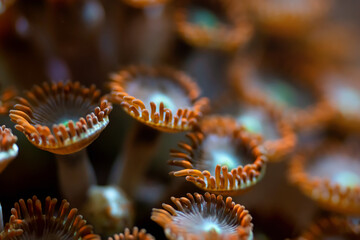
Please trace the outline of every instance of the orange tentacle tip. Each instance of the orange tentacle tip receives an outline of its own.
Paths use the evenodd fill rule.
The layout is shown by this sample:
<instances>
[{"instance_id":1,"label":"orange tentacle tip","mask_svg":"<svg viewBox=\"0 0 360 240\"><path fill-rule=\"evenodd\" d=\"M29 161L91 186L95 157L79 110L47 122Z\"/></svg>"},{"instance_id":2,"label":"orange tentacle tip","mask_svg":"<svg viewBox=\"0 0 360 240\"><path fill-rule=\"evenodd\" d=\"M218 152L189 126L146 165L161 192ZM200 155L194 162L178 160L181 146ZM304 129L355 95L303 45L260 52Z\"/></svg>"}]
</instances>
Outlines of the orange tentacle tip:
<instances>
[{"instance_id":1,"label":"orange tentacle tip","mask_svg":"<svg viewBox=\"0 0 360 240\"><path fill-rule=\"evenodd\" d=\"M109 237L108 240L155 240L155 238L150 234L146 233L146 230L144 229L139 230L137 227L133 227L133 229L131 230L127 228L125 228L124 233L116 234L112 237Z\"/></svg>"},{"instance_id":2,"label":"orange tentacle tip","mask_svg":"<svg viewBox=\"0 0 360 240\"><path fill-rule=\"evenodd\" d=\"M200 0L191 1L186 0L182 1L179 1L174 12L174 20L176 25L176 29L179 35L188 43L196 47L219 49L225 51L233 51L249 42L253 34L253 26L247 17L247 13L243 4L237 1L229 0L212 0L208 1Z\"/></svg>"},{"instance_id":3,"label":"orange tentacle tip","mask_svg":"<svg viewBox=\"0 0 360 240\"><path fill-rule=\"evenodd\" d=\"M12 121L16 123L16 129L24 133L30 142L37 147L43 150L62 155L69 154L79 151L93 142L105 128L109 122L109 115L112 109L111 103L104 99L100 100L100 92L94 85L89 88L81 86L79 82L69 82L49 83L45 82L40 86L34 86L33 89L27 92L25 98L17 98L18 102L10 112L10 117Z\"/></svg>"},{"instance_id":4,"label":"orange tentacle tip","mask_svg":"<svg viewBox=\"0 0 360 240\"><path fill-rule=\"evenodd\" d=\"M84 240L100 240L100 236L93 233L92 226L87 224L81 215L78 214L78 210L74 208L70 209L70 205L65 199L61 202L60 207L56 210L57 200L58 199L47 197L43 206L39 199L35 196L27 201L20 199L11 210L11 215L10 220L5 226L4 231L0 233L0 240L17 240L40 239Z\"/></svg>"},{"instance_id":5,"label":"orange tentacle tip","mask_svg":"<svg viewBox=\"0 0 360 240\"><path fill-rule=\"evenodd\" d=\"M4 125L0 127L0 174L7 166L18 154L18 146L15 144L17 140L17 137L13 135L11 129L5 127L7 126Z\"/></svg>"},{"instance_id":6,"label":"orange tentacle tip","mask_svg":"<svg viewBox=\"0 0 360 240\"><path fill-rule=\"evenodd\" d=\"M358 146L345 145L330 141L326 141L317 146L315 145L310 148L301 149L292 159L289 166L288 176L290 181L294 184L298 186L303 193L318 203L321 207L335 212L352 215L360 215L360 164Z\"/></svg>"},{"instance_id":7,"label":"orange tentacle tip","mask_svg":"<svg viewBox=\"0 0 360 240\"><path fill-rule=\"evenodd\" d=\"M203 195L197 193L193 194L188 193L185 197L178 198L172 197L171 200L176 207L166 204L162 205L164 209L153 209L151 219L160 225L163 229L167 238L172 240L179 239L190 239L194 240L211 239L249 240L253 239L253 230L252 218L249 212L242 205L234 203L231 197L223 198L224 196L207 193Z\"/></svg>"},{"instance_id":8,"label":"orange tentacle tip","mask_svg":"<svg viewBox=\"0 0 360 240\"><path fill-rule=\"evenodd\" d=\"M200 125L200 129L187 134L188 142L181 142L179 145L179 150L172 150L170 154L172 158L168 163L185 169L173 172L170 174L178 177L182 176L186 176L186 180L193 183L202 190L225 195L235 195L240 194L248 190L261 180L265 173L267 159L262 148L261 149L257 139L243 128L238 126L233 118L225 117L212 116L204 119Z\"/></svg>"},{"instance_id":9,"label":"orange tentacle tip","mask_svg":"<svg viewBox=\"0 0 360 240\"><path fill-rule=\"evenodd\" d=\"M168 132L177 132L190 130L197 125L208 105L208 98L199 98L200 90L194 81L184 73L167 67L130 66L122 70L111 76L111 81L109 85L111 89L110 100L114 103L120 104L127 113L142 123L161 131Z\"/></svg>"},{"instance_id":10,"label":"orange tentacle tip","mask_svg":"<svg viewBox=\"0 0 360 240\"><path fill-rule=\"evenodd\" d=\"M15 88L11 87L10 87L8 88L7 88L3 91L2 92L0 98L0 114L8 114L8 112L13 106L15 102L15 98L17 94L17 90Z\"/></svg>"}]
</instances>

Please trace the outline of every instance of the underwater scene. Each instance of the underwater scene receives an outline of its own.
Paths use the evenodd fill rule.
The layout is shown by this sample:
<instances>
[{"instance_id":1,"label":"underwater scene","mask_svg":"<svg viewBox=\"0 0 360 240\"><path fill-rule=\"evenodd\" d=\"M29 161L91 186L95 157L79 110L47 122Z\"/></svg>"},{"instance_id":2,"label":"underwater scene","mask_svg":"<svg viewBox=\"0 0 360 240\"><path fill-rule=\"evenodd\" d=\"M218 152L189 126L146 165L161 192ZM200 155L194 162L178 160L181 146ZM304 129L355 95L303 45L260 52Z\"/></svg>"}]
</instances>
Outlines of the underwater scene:
<instances>
[{"instance_id":1,"label":"underwater scene","mask_svg":"<svg viewBox=\"0 0 360 240\"><path fill-rule=\"evenodd\" d=\"M360 240L360 14L360 2L356 0L341 1L329 0L0 0L0 240L277 240Z\"/></svg>"}]
</instances>

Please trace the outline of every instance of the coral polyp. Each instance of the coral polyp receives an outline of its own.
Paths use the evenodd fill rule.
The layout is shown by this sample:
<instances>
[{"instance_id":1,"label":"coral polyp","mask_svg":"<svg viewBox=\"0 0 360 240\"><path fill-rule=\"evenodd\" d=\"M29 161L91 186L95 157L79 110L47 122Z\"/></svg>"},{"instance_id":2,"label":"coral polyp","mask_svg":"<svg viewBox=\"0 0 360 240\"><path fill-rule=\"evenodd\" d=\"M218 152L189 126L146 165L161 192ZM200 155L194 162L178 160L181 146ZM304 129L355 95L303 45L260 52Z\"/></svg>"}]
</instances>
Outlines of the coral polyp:
<instances>
[{"instance_id":1,"label":"coral polyp","mask_svg":"<svg viewBox=\"0 0 360 240\"><path fill-rule=\"evenodd\" d=\"M291 153L295 146L297 141L297 137L292 128L283 117L281 113L276 108L267 106L260 102L252 101L241 101L234 96L224 98L224 101L219 104L217 112L233 117L237 124L244 127L250 134L252 134L259 139L259 143L264 150L269 162L275 162L283 160L290 153Z\"/></svg>"},{"instance_id":2,"label":"coral polyp","mask_svg":"<svg viewBox=\"0 0 360 240\"><path fill-rule=\"evenodd\" d=\"M196 193L193 195L189 193L184 197L178 198L172 197L171 200L176 207L176 209L170 205L166 204L162 204L164 209L153 209L151 219L159 224L163 228L167 238L171 240L180 239L190 239L194 240L211 239L230 239L249 240L253 239L253 235L252 230L253 226L251 216L244 206L234 203L231 197L227 197L224 201L223 196L207 193L203 195Z\"/></svg>"},{"instance_id":3,"label":"coral polyp","mask_svg":"<svg viewBox=\"0 0 360 240\"><path fill-rule=\"evenodd\" d=\"M131 230L127 228L125 228L124 233L116 234L112 237L109 237L108 240L155 240L155 239L151 234L147 234L145 229L141 229L140 231L137 227L135 227Z\"/></svg>"},{"instance_id":4,"label":"coral polyp","mask_svg":"<svg viewBox=\"0 0 360 240\"><path fill-rule=\"evenodd\" d=\"M261 30L265 32L282 36L287 36L296 34L300 34L312 27L311 22L318 21L327 14L331 6L331 1L325 0L310 0L300 1L272 0L268 1L264 0L255 0L251 1L247 1L251 12L253 12Z\"/></svg>"},{"instance_id":5,"label":"coral polyp","mask_svg":"<svg viewBox=\"0 0 360 240\"><path fill-rule=\"evenodd\" d=\"M358 151L352 147L347 147L331 142L326 142L321 145L312 149L306 149L294 156L291 162L289 170L289 179L295 184L308 196L317 202L323 207L332 211L353 215L354 214L360 214L360 164Z\"/></svg>"},{"instance_id":6,"label":"coral polyp","mask_svg":"<svg viewBox=\"0 0 360 240\"><path fill-rule=\"evenodd\" d=\"M158 130L166 132L176 132L190 130L196 125L202 116L203 112L207 106L208 102L206 98L199 98L200 92L195 82L183 72L167 67L158 67L130 66L111 76L111 95L110 97L113 102L121 105L125 111L139 121Z\"/></svg>"},{"instance_id":7,"label":"coral polyp","mask_svg":"<svg viewBox=\"0 0 360 240\"><path fill-rule=\"evenodd\" d=\"M5 127L7 126L3 125L0 129L0 173L4 170L11 161L17 156L18 152L18 146L15 144L17 140L17 137L13 135L11 129Z\"/></svg>"},{"instance_id":8,"label":"coral polyp","mask_svg":"<svg viewBox=\"0 0 360 240\"><path fill-rule=\"evenodd\" d=\"M310 226L306 231L302 233L298 240L303 240L330 239L359 239L360 237L360 233L356 231L354 224L350 220L343 217L337 217L333 216L333 217L324 218L317 221Z\"/></svg>"},{"instance_id":9,"label":"coral polyp","mask_svg":"<svg viewBox=\"0 0 360 240\"><path fill-rule=\"evenodd\" d=\"M194 1L180 1L174 13L174 18L176 25L176 30L183 39L190 44L196 47L201 47L224 50L227 51L232 51L246 44L252 36L253 31L253 27L247 18L243 6L238 2L230 0L213 0L209 1L199 0Z\"/></svg>"},{"instance_id":10,"label":"coral polyp","mask_svg":"<svg viewBox=\"0 0 360 240\"><path fill-rule=\"evenodd\" d=\"M334 112L335 117L333 117L332 121L334 125L347 131L352 132L359 132L360 115L358 110L360 106L360 85L358 81L359 73L344 70L340 71L334 71L324 72L321 77L321 80L325 83L321 85L324 90L326 99L329 101L331 108Z\"/></svg>"},{"instance_id":11,"label":"coral polyp","mask_svg":"<svg viewBox=\"0 0 360 240\"><path fill-rule=\"evenodd\" d=\"M91 225L87 225L82 216L78 214L78 209L70 209L70 204L65 200L62 201L58 210L56 210L57 199L53 198L47 197L45 201L45 206L42 206L41 202L35 195L33 198L26 201L22 199L12 207L10 221L6 225L4 231L0 233L0 240L55 240L100 240L99 236L94 234Z\"/></svg>"},{"instance_id":12,"label":"coral polyp","mask_svg":"<svg viewBox=\"0 0 360 240\"><path fill-rule=\"evenodd\" d=\"M79 82L55 83L50 84L45 82L40 86L36 86L30 91L26 92L26 98L18 98L18 102L10 112L10 117L12 121L16 123L16 129L24 133L32 144L41 149L58 154L68 154L76 152L84 148L94 141L106 127L109 122L108 116L112 109L111 103L106 100L100 101L100 92L94 85L89 88L81 86Z\"/></svg>"},{"instance_id":13,"label":"coral polyp","mask_svg":"<svg viewBox=\"0 0 360 240\"><path fill-rule=\"evenodd\" d=\"M318 127L320 125L327 123L332 116L331 112L329 108L329 104L325 97L325 93L318 81L314 81L310 78L295 76L285 73L277 73L272 70L270 70L258 63L249 59L237 58L232 64L229 71L232 84L240 99L246 102L260 104L270 109L277 109L282 115L284 120L296 131Z\"/></svg>"},{"instance_id":14,"label":"coral polyp","mask_svg":"<svg viewBox=\"0 0 360 240\"><path fill-rule=\"evenodd\" d=\"M170 173L178 177L186 176L186 180L194 183L198 187L209 192L228 195L232 195L241 193L253 186L262 178L265 173L267 159L257 143L258 141L242 128L236 126L235 120L231 118L209 117L202 121L201 125L201 129L190 133L187 136L190 142L179 142L180 150L172 150L171 155L173 159L169 161L169 164L185 168L181 170Z\"/></svg>"}]
</instances>

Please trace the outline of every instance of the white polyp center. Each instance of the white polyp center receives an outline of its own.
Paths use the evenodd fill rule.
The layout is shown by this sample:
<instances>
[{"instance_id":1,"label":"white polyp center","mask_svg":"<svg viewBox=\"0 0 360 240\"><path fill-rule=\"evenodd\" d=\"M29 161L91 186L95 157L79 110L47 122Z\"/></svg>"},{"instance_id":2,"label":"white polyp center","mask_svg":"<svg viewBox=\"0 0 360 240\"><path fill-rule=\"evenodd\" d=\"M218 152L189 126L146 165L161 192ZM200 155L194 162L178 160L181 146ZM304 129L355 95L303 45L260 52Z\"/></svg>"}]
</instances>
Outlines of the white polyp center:
<instances>
[{"instance_id":1,"label":"white polyp center","mask_svg":"<svg viewBox=\"0 0 360 240\"><path fill-rule=\"evenodd\" d=\"M217 150L211 152L212 157L215 161L218 164L222 166L227 166L229 170L237 167L236 163L237 163L236 157L234 153L225 151Z\"/></svg>"},{"instance_id":2,"label":"white polyp center","mask_svg":"<svg viewBox=\"0 0 360 240\"><path fill-rule=\"evenodd\" d=\"M281 76L280 77L269 73L263 73L253 71L249 83L250 84L260 91L265 93L269 99L279 105L287 107L296 107L303 108L313 104L314 100L313 97L309 91L301 91L303 87L301 86L295 85L290 81Z\"/></svg>"},{"instance_id":3,"label":"white polyp center","mask_svg":"<svg viewBox=\"0 0 360 240\"><path fill-rule=\"evenodd\" d=\"M180 228L185 230L186 232L200 235L206 233L215 233L224 235L231 234L235 232L238 225L235 219L226 218L220 211L222 216L218 216L218 214L214 206L211 212L211 215L204 214L204 212L207 212L207 208L204 204L201 212L197 209L191 212L183 212L177 211L177 215L173 219L174 223Z\"/></svg>"},{"instance_id":4,"label":"white polyp center","mask_svg":"<svg viewBox=\"0 0 360 240\"><path fill-rule=\"evenodd\" d=\"M165 108L170 109L176 109L175 104L172 99L168 96L160 92L154 92L150 97L150 101L155 103L158 106L160 106L161 101L163 103Z\"/></svg>"},{"instance_id":5,"label":"white polyp center","mask_svg":"<svg viewBox=\"0 0 360 240\"><path fill-rule=\"evenodd\" d=\"M244 165L246 160L242 155L239 150L237 144L234 143L231 137L225 136L224 137L214 134L210 134L203 140L203 147L202 156L200 156L201 160L196 163L196 167L200 170L208 170L213 176L215 173L215 169L217 165L220 165L221 167L226 166L229 171L241 165Z\"/></svg>"},{"instance_id":6,"label":"white polyp center","mask_svg":"<svg viewBox=\"0 0 360 240\"><path fill-rule=\"evenodd\" d=\"M360 96L359 91L348 86L345 86L340 84L333 88L332 100L335 105L338 106L339 110L345 113L351 113L358 112L360 108Z\"/></svg>"},{"instance_id":7,"label":"white polyp center","mask_svg":"<svg viewBox=\"0 0 360 240\"><path fill-rule=\"evenodd\" d=\"M314 162L309 164L307 172L312 176L330 180L331 184L338 184L345 188L352 188L360 186L360 162L357 158L353 158L345 154L338 153L336 154L330 154L318 159Z\"/></svg>"},{"instance_id":8,"label":"white polyp center","mask_svg":"<svg viewBox=\"0 0 360 240\"><path fill-rule=\"evenodd\" d=\"M221 234L221 228L216 224L212 222L208 222L205 220L202 226L202 228L203 228L205 232L215 232L219 234Z\"/></svg>"},{"instance_id":9,"label":"white polyp center","mask_svg":"<svg viewBox=\"0 0 360 240\"><path fill-rule=\"evenodd\" d=\"M261 123L258 118L257 119L254 115L250 115L250 114L248 115L241 115L237 118L237 122L241 124L249 131L253 133L261 134L263 132L263 128Z\"/></svg>"},{"instance_id":10,"label":"white polyp center","mask_svg":"<svg viewBox=\"0 0 360 240\"><path fill-rule=\"evenodd\" d=\"M251 108L241 111L237 118L237 123L238 123L246 128L249 132L257 134L261 134L264 138L264 140L269 140L278 139L279 135L276 127L273 120L269 118L271 117L263 110L259 108Z\"/></svg>"},{"instance_id":11,"label":"white polyp center","mask_svg":"<svg viewBox=\"0 0 360 240\"><path fill-rule=\"evenodd\" d=\"M333 176L333 180L334 182L339 184L342 186L346 187L353 188L357 186L360 186L360 176L355 174L354 172L345 171L341 171Z\"/></svg>"},{"instance_id":12,"label":"white polyp center","mask_svg":"<svg viewBox=\"0 0 360 240\"><path fill-rule=\"evenodd\" d=\"M192 23L197 25L201 27L210 29L215 28L220 24L220 20L212 11L202 7L194 7L189 9L189 21Z\"/></svg>"},{"instance_id":13,"label":"white polyp center","mask_svg":"<svg viewBox=\"0 0 360 240\"><path fill-rule=\"evenodd\" d=\"M150 111L150 102L154 102L157 107L157 113L159 109L160 102L163 102L165 107L171 111L174 116L178 109L190 108L192 105L191 101L185 91L181 86L174 82L165 78L157 77L142 76L138 76L133 80L127 83L126 90L129 95L141 100L144 103L146 108Z\"/></svg>"}]
</instances>

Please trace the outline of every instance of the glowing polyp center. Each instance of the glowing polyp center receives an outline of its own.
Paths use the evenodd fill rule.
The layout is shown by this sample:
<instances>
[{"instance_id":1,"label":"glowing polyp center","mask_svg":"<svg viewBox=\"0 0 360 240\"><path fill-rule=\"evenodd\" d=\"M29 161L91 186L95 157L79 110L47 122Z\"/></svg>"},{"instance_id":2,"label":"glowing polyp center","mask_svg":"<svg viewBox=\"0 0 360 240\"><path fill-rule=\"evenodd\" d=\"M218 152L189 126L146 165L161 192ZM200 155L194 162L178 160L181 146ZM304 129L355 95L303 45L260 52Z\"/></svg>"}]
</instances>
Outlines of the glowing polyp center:
<instances>
[{"instance_id":1,"label":"glowing polyp center","mask_svg":"<svg viewBox=\"0 0 360 240\"><path fill-rule=\"evenodd\" d=\"M274 82L270 84L267 86L267 90L272 98L276 101L282 104L289 106L296 106L297 104L297 97L298 95L295 89L290 85L280 81L278 82Z\"/></svg>"},{"instance_id":2,"label":"glowing polyp center","mask_svg":"<svg viewBox=\"0 0 360 240\"><path fill-rule=\"evenodd\" d=\"M237 118L237 122L241 124L249 131L253 133L262 133L263 131L263 127L261 121L259 121L259 119L253 116L249 115L242 115Z\"/></svg>"},{"instance_id":3,"label":"glowing polyp center","mask_svg":"<svg viewBox=\"0 0 360 240\"><path fill-rule=\"evenodd\" d=\"M66 127L68 127L70 121L73 121L75 124L78 120L68 117L63 117L65 118L61 118L58 122L57 124L62 124Z\"/></svg>"},{"instance_id":4,"label":"glowing polyp center","mask_svg":"<svg viewBox=\"0 0 360 240\"><path fill-rule=\"evenodd\" d=\"M360 186L360 176L359 176L353 172L347 171L341 171L333 176L333 180L334 182L339 184L344 187L348 187L353 188L357 186Z\"/></svg>"},{"instance_id":5,"label":"glowing polyp center","mask_svg":"<svg viewBox=\"0 0 360 240\"><path fill-rule=\"evenodd\" d=\"M215 232L219 234L221 234L221 229L218 225L214 223L209 221L205 221L202 225L202 227L203 231L208 232Z\"/></svg>"},{"instance_id":6,"label":"glowing polyp center","mask_svg":"<svg viewBox=\"0 0 360 240\"><path fill-rule=\"evenodd\" d=\"M341 108L339 109L345 112L354 112L359 110L360 108L360 96L358 91L349 87L342 86L335 89L334 96L335 104L336 104Z\"/></svg>"},{"instance_id":7,"label":"glowing polyp center","mask_svg":"<svg viewBox=\"0 0 360 240\"><path fill-rule=\"evenodd\" d=\"M219 19L210 11L206 9L202 8L197 8L191 11L190 12L190 21L202 27L209 28L216 28L219 23Z\"/></svg>"},{"instance_id":8,"label":"glowing polyp center","mask_svg":"<svg viewBox=\"0 0 360 240\"><path fill-rule=\"evenodd\" d=\"M173 111L176 107L172 99L166 95L162 93L158 92L153 94L152 94L150 98L150 102L154 102L158 107L161 102L164 104L164 107Z\"/></svg>"},{"instance_id":9,"label":"glowing polyp center","mask_svg":"<svg viewBox=\"0 0 360 240\"><path fill-rule=\"evenodd\" d=\"M211 153L216 165L225 166L229 167L227 168L229 169L233 169L237 167L237 159L235 155L234 157L234 154L224 151L215 151Z\"/></svg>"},{"instance_id":10,"label":"glowing polyp center","mask_svg":"<svg viewBox=\"0 0 360 240\"><path fill-rule=\"evenodd\" d=\"M66 126L64 127L68 127L69 121L65 121L60 124L62 124Z\"/></svg>"}]
</instances>

